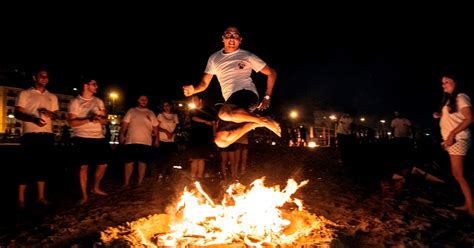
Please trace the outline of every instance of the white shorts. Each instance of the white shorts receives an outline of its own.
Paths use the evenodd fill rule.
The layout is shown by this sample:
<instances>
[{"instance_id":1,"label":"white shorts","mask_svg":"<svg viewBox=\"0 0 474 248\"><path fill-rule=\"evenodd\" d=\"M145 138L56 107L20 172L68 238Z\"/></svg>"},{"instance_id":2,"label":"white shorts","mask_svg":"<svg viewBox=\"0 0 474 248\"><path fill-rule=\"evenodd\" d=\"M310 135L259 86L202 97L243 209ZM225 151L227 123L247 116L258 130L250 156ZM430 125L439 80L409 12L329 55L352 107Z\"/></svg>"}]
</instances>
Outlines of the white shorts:
<instances>
[{"instance_id":1,"label":"white shorts","mask_svg":"<svg viewBox=\"0 0 474 248\"><path fill-rule=\"evenodd\" d=\"M467 153L470 147L471 143L471 139L470 138L468 139L462 139L456 140L456 142L452 145L444 149L448 152L449 155L461 155L465 156Z\"/></svg>"}]
</instances>

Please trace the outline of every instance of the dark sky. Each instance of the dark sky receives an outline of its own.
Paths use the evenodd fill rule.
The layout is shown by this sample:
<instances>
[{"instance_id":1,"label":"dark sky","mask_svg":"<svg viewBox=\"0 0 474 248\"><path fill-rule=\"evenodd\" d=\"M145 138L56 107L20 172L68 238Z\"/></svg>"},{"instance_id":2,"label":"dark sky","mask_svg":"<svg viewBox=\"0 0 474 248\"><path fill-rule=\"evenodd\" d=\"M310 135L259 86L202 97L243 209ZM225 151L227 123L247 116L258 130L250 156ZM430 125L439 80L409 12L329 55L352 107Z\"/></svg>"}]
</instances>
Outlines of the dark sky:
<instances>
[{"instance_id":1,"label":"dark sky","mask_svg":"<svg viewBox=\"0 0 474 248\"><path fill-rule=\"evenodd\" d=\"M63 10L53 14L31 11L24 13L35 21L19 22L20 16L5 18L0 61L2 66L28 71L31 66L44 63L49 67L52 80L51 87L72 87L81 74L89 74L98 78L103 89L116 87L122 90L129 101L133 101L132 96L143 91L158 99L168 97L175 99L184 99L181 92L181 85L198 82L202 75L208 56L222 47L220 36L226 25L238 25L244 38L242 48L252 51L263 59L278 72L279 76L274 92L273 103L275 111L295 107L301 109L341 109L354 106L361 114L375 114L389 119L394 110L400 110L421 125L432 125L431 114L438 106L441 95L440 76L445 71L454 71L469 79L474 57L474 44L472 36L472 17L464 14L461 7L443 6L425 6L418 8L411 6L373 6L369 9L357 5L358 9L320 6L290 6L273 12L248 5L240 8L225 8L214 10L187 12L161 8L148 8L144 6L129 8L92 10L82 6L77 11ZM218 83L214 81L209 90L210 98L220 101ZM263 90L265 77L256 76L256 82Z\"/></svg>"}]
</instances>

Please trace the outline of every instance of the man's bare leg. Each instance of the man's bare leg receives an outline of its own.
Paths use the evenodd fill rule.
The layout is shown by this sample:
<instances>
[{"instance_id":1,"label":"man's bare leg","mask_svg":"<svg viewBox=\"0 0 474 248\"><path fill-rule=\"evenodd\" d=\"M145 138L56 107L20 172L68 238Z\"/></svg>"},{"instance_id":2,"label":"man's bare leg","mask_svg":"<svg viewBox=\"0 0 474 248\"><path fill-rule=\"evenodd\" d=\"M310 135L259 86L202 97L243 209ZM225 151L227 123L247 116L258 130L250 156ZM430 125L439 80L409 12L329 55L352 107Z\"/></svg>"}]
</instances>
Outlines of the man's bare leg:
<instances>
[{"instance_id":1,"label":"man's bare leg","mask_svg":"<svg viewBox=\"0 0 474 248\"><path fill-rule=\"evenodd\" d=\"M18 209L24 209L25 205L25 193L27 185L25 184L20 184L18 187L18 198L17 205Z\"/></svg>"},{"instance_id":2,"label":"man's bare leg","mask_svg":"<svg viewBox=\"0 0 474 248\"><path fill-rule=\"evenodd\" d=\"M87 179L88 169L88 165L82 165L80 168L79 174L79 178L81 191L82 199L80 200L80 204L83 204L87 202L88 200L87 188L87 184L88 178Z\"/></svg>"},{"instance_id":3,"label":"man's bare leg","mask_svg":"<svg viewBox=\"0 0 474 248\"><path fill-rule=\"evenodd\" d=\"M193 181L195 180L197 176L199 160L195 159L192 159L191 161L190 172L191 180Z\"/></svg>"},{"instance_id":4,"label":"man's bare leg","mask_svg":"<svg viewBox=\"0 0 474 248\"><path fill-rule=\"evenodd\" d=\"M233 105L223 105L219 112L219 118L225 121L237 123L249 122L253 123L257 123L261 126L269 129L281 138L281 129L279 124L275 121L267 117L260 117L253 114L241 108L238 108Z\"/></svg>"},{"instance_id":5,"label":"man's bare leg","mask_svg":"<svg viewBox=\"0 0 474 248\"><path fill-rule=\"evenodd\" d=\"M216 135L214 140L216 145L219 147L224 148L228 146L233 143L248 132L254 129L255 128L263 126L259 123L255 123L249 122L238 128L233 130L225 130L217 131Z\"/></svg>"},{"instance_id":6,"label":"man's bare leg","mask_svg":"<svg viewBox=\"0 0 474 248\"><path fill-rule=\"evenodd\" d=\"M197 173L197 177L198 179L202 179L204 177L205 165L205 161L204 159L200 159L199 161L198 159Z\"/></svg>"},{"instance_id":7,"label":"man's bare leg","mask_svg":"<svg viewBox=\"0 0 474 248\"><path fill-rule=\"evenodd\" d=\"M236 179L238 177L237 168L237 164L235 162L235 151L231 151L233 152L229 152L229 161L231 172L232 179Z\"/></svg>"},{"instance_id":8,"label":"man's bare leg","mask_svg":"<svg viewBox=\"0 0 474 248\"><path fill-rule=\"evenodd\" d=\"M225 181L227 181L227 170L228 154L229 156L228 152L224 151L222 151L220 152L221 158L221 167L222 179Z\"/></svg>"},{"instance_id":9,"label":"man's bare leg","mask_svg":"<svg viewBox=\"0 0 474 248\"><path fill-rule=\"evenodd\" d=\"M38 202L42 204L48 204L50 203L46 200L44 190L45 192L45 181L37 181L37 188Z\"/></svg>"},{"instance_id":10,"label":"man's bare leg","mask_svg":"<svg viewBox=\"0 0 474 248\"><path fill-rule=\"evenodd\" d=\"M241 150L241 169L240 174L243 175L246 173L247 162L248 158L247 160L248 154L248 150L249 149L245 148Z\"/></svg>"},{"instance_id":11,"label":"man's bare leg","mask_svg":"<svg viewBox=\"0 0 474 248\"><path fill-rule=\"evenodd\" d=\"M124 183L122 187L123 188L125 188L129 187L129 184L131 176L133 172L133 168L134 164L133 162L128 162L130 163L126 163L124 169Z\"/></svg>"},{"instance_id":12,"label":"man's bare leg","mask_svg":"<svg viewBox=\"0 0 474 248\"><path fill-rule=\"evenodd\" d=\"M97 166L94 177L94 183L91 192L92 193L99 195L108 195L108 194L100 189L100 184L103 177L105 173L107 166L107 164L99 164L101 165L97 165Z\"/></svg>"},{"instance_id":13,"label":"man's bare leg","mask_svg":"<svg viewBox=\"0 0 474 248\"><path fill-rule=\"evenodd\" d=\"M139 160L138 165L138 183L136 184L141 185L145 176L146 168L147 168L147 164L143 162L140 162Z\"/></svg>"}]
</instances>

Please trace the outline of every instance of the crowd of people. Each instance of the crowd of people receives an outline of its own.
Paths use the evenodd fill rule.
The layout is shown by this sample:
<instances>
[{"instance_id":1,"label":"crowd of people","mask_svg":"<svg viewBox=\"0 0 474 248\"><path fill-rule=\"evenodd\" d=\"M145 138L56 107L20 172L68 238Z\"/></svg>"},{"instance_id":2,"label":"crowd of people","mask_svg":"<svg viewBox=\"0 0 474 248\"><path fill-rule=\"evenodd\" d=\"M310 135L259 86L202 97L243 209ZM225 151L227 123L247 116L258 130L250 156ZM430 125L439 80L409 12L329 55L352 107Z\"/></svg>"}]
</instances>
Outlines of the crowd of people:
<instances>
[{"instance_id":1,"label":"crowd of people","mask_svg":"<svg viewBox=\"0 0 474 248\"><path fill-rule=\"evenodd\" d=\"M191 97L195 107L190 114L190 136L186 153L190 162L190 179L199 180L205 177L205 167L210 151L218 146L221 159L220 174L223 180L234 179L247 172L248 133L257 128L264 128L281 137L280 124L271 118L255 114L256 109L264 110L270 107L273 90L277 77L276 71L256 55L239 47L243 39L237 27L230 26L224 30L222 37L223 48L211 55L208 60L203 76L197 84L187 84L182 88L184 96ZM15 106L15 117L23 122L21 144L24 160L19 164L17 205L19 209L25 208L25 192L28 184L37 183L37 201L42 204L50 204L45 195L45 183L50 159L44 154L51 154L54 147L54 136L52 132L52 120L56 119L59 106L57 97L46 89L49 81L48 70L39 70L33 75L34 87L23 91L18 95ZM72 131L72 142L74 146L73 161L78 167L79 188L81 193L80 205L89 201L89 194L106 196L107 192L100 186L107 169L112 151L104 131L108 125L107 112L104 101L97 97L98 83L95 78L85 78L81 83L81 94L70 101L68 108L68 121ZM123 189L129 188L135 162L138 166L138 186L142 183L155 150L158 148L161 166L158 180L165 180L170 177L171 169L168 158L177 152L176 133L180 120L173 110L173 103L167 100L162 102L162 112L157 115L148 107L148 95L139 95L135 106L127 111L121 125L119 139L123 153L124 169ZM444 75L441 80L444 93L440 111L434 114L434 118L440 118L440 126L443 139L443 147L449 155L452 173L460 187L465 199L464 204L457 208L474 217L474 210L471 188L464 175L464 159L470 147L471 137L469 127L472 122L471 104L469 96L462 91L459 83L454 76ZM337 136L340 162L355 168L355 164L363 163L361 154L367 151L354 149L353 132L353 123L354 113L348 112L341 117L337 129ZM391 123L393 139L391 139L392 147L396 154L393 161L400 164L408 164L414 135L412 123L398 112ZM204 103L202 94L208 87L215 74L218 79L224 100L217 111ZM261 98L251 77L253 71L266 76L266 90ZM88 178L90 165L96 165L91 185ZM372 149L371 153L378 152Z\"/></svg>"},{"instance_id":2,"label":"crowd of people","mask_svg":"<svg viewBox=\"0 0 474 248\"><path fill-rule=\"evenodd\" d=\"M188 85L183 87L184 95L192 98L195 107L190 111L190 134L185 155L189 158L191 180L201 180L205 175L205 166L213 150L219 147L222 158L220 174L224 181L230 179L235 180L246 172L248 147L248 132L259 127L267 128L277 135L281 135L280 125L273 119L252 113L256 109L267 109L270 105L270 101L276 78L276 72L257 56L249 52L239 48L242 38L237 27L227 27L222 36L223 48L210 56L203 78L196 86ZM112 150L108 137L110 130L104 101L97 96L99 84L97 78L83 78L80 84L81 93L69 102L67 120L71 130L64 128L61 135L69 140L61 140L61 144L72 144L72 163L77 164L79 187L81 197L78 204L86 204L89 200L89 193L105 197L109 194L102 188L101 183L111 159ZM180 121L177 114L173 112L173 102L168 100L162 102L162 111L157 115L148 107L149 97L144 94L137 97L136 106L127 111L120 125L118 150L124 166L122 189L129 189L135 164L138 168L137 185L141 185L154 154L158 154L160 166L158 180L168 180L172 171L170 159L177 154L176 133ZM23 134L20 142L25 159L21 161L18 171L18 189L17 206L20 210L25 208L25 193L28 183L37 182L37 202L46 205L50 204L45 195L45 183L51 160L44 154L53 154L55 139L52 129L52 120L56 119L59 106L57 97L46 89L49 79L48 70L40 69L33 74L34 86L20 93L15 103L15 115L22 123ZM206 89L215 74L220 82L225 101L216 112L213 107L204 105L202 92ZM252 71L261 72L268 77L265 95L260 103L257 89L251 78ZM95 168L94 173L89 173L89 167ZM92 180L88 178L90 174L94 174Z\"/></svg>"}]
</instances>

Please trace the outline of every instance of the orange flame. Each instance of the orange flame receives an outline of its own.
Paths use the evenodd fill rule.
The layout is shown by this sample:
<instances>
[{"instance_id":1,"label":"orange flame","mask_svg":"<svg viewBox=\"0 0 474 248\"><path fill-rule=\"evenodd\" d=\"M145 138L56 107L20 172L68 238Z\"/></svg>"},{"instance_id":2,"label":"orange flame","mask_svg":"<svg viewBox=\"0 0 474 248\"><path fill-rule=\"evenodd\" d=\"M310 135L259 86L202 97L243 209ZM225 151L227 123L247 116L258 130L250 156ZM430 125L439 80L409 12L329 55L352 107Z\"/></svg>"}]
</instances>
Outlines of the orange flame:
<instances>
[{"instance_id":1,"label":"orange flame","mask_svg":"<svg viewBox=\"0 0 474 248\"><path fill-rule=\"evenodd\" d=\"M195 183L195 190L189 191L186 187L179 201L174 216L164 215L156 215L141 219L133 223L128 223L128 227L110 228L101 234L102 241L107 245L119 239L132 245L146 245L151 247L164 246L184 246L189 245L206 246L228 244L245 244L251 246L260 247L266 245L285 245L328 242L332 240L332 232L325 228L325 224L336 225L323 218L311 214L304 209L302 201L291 197L299 188L307 184L308 180L298 183L292 179L287 180L287 186L281 191L279 186L268 187L264 186L264 177L254 181L249 189L239 183L230 185L220 205L214 203L198 182ZM155 225L160 225L160 227L152 231ZM122 233L132 237L122 237Z\"/></svg>"}]
</instances>

